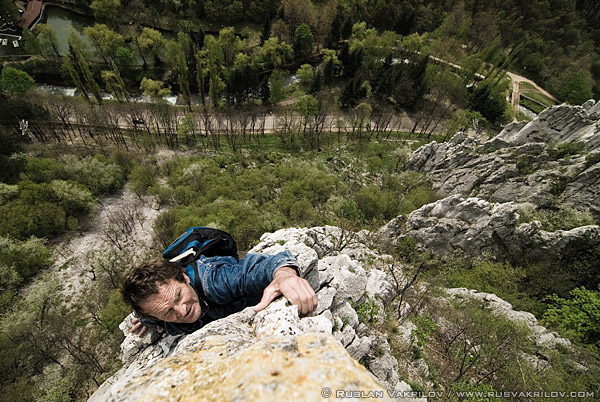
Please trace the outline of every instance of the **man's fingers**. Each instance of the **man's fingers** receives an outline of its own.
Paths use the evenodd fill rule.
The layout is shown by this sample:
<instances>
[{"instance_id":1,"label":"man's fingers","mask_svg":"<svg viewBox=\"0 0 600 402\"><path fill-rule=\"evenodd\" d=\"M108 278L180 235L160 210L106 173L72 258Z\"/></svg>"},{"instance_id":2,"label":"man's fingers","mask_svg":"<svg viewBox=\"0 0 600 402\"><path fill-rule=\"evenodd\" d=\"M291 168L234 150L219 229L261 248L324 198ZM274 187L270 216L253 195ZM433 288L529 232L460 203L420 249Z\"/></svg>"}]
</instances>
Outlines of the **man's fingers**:
<instances>
[{"instance_id":1,"label":"man's fingers","mask_svg":"<svg viewBox=\"0 0 600 402\"><path fill-rule=\"evenodd\" d=\"M277 278L268 286L264 290L262 299L257 305L252 308L257 312L265 308L278 296L282 294L291 304L297 306L299 314L306 314L316 309L318 303L318 299L314 291L310 285L306 280L295 275L285 275L287 276Z\"/></svg>"},{"instance_id":2,"label":"man's fingers","mask_svg":"<svg viewBox=\"0 0 600 402\"><path fill-rule=\"evenodd\" d=\"M137 322L135 322L131 329L130 330L131 333L138 331L139 328L144 326L139 321ZM137 321L138 320L133 319L136 321Z\"/></svg>"},{"instance_id":3,"label":"man's fingers","mask_svg":"<svg viewBox=\"0 0 600 402\"><path fill-rule=\"evenodd\" d=\"M138 331L139 330L138 336L142 336L148 329L149 328L145 326L136 318L132 318L132 323L134 324L130 330L130 333L134 333Z\"/></svg>"},{"instance_id":4,"label":"man's fingers","mask_svg":"<svg viewBox=\"0 0 600 402\"><path fill-rule=\"evenodd\" d=\"M306 314L312 311L317 307L315 302L316 296L314 291L307 281L303 281L303 285L301 288L302 297L304 302L302 304L302 314Z\"/></svg>"},{"instance_id":5,"label":"man's fingers","mask_svg":"<svg viewBox=\"0 0 600 402\"><path fill-rule=\"evenodd\" d=\"M258 312L262 310L268 306L275 298L281 294L281 292L275 289L271 286L267 286L264 291L263 294L262 298L258 304L252 307L255 312Z\"/></svg>"},{"instance_id":6,"label":"man's fingers","mask_svg":"<svg viewBox=\"0 0 600 402\"><path fill-rule=\"evenodd\" d=\"M298 278L298 280L294 282L293 286L287 286L283 289L283 293L290 303L298 306L298 310L300 314L307 314L315 309L318 301L314 291L308 282L304 279Z\"/></svg>"}]
</instances>

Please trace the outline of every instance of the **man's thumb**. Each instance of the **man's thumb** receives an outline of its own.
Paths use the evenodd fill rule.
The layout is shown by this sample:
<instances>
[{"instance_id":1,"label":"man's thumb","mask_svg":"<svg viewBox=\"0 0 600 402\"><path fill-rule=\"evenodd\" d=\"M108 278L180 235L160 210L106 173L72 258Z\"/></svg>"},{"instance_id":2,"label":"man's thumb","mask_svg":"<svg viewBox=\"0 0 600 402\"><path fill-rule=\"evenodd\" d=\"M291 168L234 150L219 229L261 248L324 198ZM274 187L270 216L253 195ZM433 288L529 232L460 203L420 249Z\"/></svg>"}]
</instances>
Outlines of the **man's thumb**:
<instances>
[{"instance_id":1,"label":"man's thumb","mask_svg":"<svg viewBox=\"0 0 600 402\"><path fill-rule=\"evenodd\" d=\"M254 311L254 312L258 312L262 310L268 306L280 293L280 292L273 290L269 287L267 287L264 291L261 299L259 303L256 305L252 307Z\"/></svg>"}]
</instances>

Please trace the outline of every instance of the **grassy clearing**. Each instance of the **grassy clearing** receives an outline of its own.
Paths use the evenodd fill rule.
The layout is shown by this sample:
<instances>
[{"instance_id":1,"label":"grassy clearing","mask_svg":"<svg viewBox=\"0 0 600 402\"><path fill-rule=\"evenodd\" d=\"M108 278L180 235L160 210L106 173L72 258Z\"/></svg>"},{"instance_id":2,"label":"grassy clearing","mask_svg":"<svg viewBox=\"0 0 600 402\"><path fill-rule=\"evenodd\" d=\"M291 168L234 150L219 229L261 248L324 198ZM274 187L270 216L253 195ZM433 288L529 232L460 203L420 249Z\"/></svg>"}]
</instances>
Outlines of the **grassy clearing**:
<instances>
[{"instance_id":1,"label":"grassy clearing","mask_svg":"<svg viewBox=\"0 0 600 402\"><path fill-rule=\"evenodd\" d=\"M529 93L529 91L526 95L526 97L533 99L533 100L542 104L548 107L555 105L556 105L556 102L549 98L539 92L533 92Z\"/></svg>"},{"instance_id":2,"label":"grassy clearing","mask_svg":"<svg viewBox=\"0 0 600 402\"><path fill-rule=\"evenodd\" d=\"M537 114L541 113L546 107L532 100L522 96L520 102L521 105L526 108Z\"/></svg>"}]
</instances>

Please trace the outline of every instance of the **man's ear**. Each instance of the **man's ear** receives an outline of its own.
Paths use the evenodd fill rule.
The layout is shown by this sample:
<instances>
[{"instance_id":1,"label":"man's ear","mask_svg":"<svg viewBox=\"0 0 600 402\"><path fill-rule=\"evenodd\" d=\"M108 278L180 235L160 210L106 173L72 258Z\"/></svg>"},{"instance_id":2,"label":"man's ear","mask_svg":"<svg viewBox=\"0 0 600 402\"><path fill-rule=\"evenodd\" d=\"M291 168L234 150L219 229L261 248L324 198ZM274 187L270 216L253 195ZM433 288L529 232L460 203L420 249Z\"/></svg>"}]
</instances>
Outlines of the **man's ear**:
<instances>
[{"instance_id":1,"label":"man's ear","mask_svg":"<svg viewBox=\"0 0 600 402\"><path fill-rule=\"evenodd\" d=\"M185 274L182 276L184 276L186 284L189 285L191 284L191 281L189 276Z\"/></svg>"}]
</instances>

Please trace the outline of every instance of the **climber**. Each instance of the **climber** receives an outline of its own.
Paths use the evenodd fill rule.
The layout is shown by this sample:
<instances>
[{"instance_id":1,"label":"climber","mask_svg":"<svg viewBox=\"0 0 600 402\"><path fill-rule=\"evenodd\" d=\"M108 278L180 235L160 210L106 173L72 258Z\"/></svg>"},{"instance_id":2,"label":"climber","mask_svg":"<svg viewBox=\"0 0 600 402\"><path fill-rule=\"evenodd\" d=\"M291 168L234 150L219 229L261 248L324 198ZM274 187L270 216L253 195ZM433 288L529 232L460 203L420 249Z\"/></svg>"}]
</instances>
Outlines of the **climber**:
<instances>
[{"instance_id":1,"label":"climber","mask_svg":"<svg viewBox=\"0 0 600 402\"><path fill-rule=\"evenodd\" d=\"M306 314L316 309L318 301L316 294L307 281L299 276L299 271L296 260L287 250L274 255L248 253L245 258L238 260L232 257L201 257L186 268L163 259L137 267L125 276L121 291L124 301L132 307L139 318L133 320L132 332L138 331L142 336L148 327L162 327L170 334L191 333L209 322L242 310L246 307L253 306L253 310L257 312L267 307L277 296L282 295L291 303L298 306L299 314Z\"/></svg>"}]
</instances>

